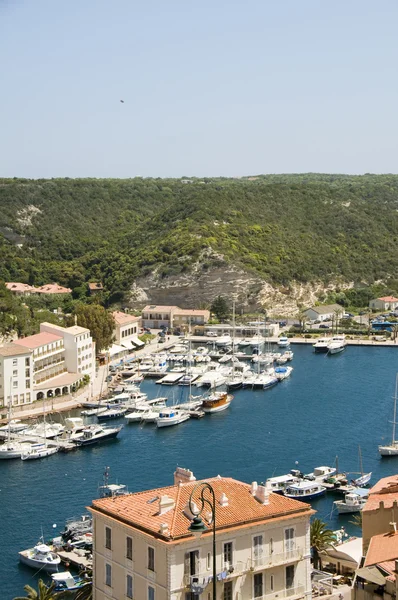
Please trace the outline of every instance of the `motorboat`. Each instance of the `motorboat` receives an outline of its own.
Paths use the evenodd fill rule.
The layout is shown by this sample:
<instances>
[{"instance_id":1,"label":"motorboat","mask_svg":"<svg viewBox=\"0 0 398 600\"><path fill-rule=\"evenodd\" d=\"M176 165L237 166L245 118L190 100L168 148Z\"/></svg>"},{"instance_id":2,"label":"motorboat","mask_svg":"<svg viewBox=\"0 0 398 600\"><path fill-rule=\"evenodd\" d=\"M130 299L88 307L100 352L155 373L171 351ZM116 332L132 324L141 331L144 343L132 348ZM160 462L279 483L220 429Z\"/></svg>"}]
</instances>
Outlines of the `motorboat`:
<instances>
[{"instance_id":1,"label":"motorboat","mask_svg":"<svg viewBox=\"0 0 398 600\"><path fill-rule=\"evenodd\" d=\"M327 353L329 349L329 345L331 341L331 337L319 337L313 345L314 352L317 353Z\"/></svg>"},{"instance_id":2,"label":"motorboat","mask_svg":"<svg viewBox=\"0 0 398 600\"><path fill-rule=\"evenodd\" d=\"M24 550L19 552L19 558L22 563L30 567L48 572L57 572L61 561L60 557L52 551L52 549L47 545L43 543L40 543L30 549Z\"/></svg>"},{"instance_id":3,"label":"motorboat","mask_svg":"<svg viewBox=\"0 0 398 600\"><path fill-rule=\"evenodd\" d=\"M256 364L259 364L268 366L273 364L275 358L273 353L267 352L268 353L260 354L254 354L252 358L252 362Z\"/></svg>"},{"instance_id":4,"label":"motorboat","mask_svg":"<svg viewBox=\"0 0 398 600\"><path fill-rule=\"evenodd\" d=\"M360 488L356 488L345 495L344 500L340 500L334 501L334 505L336 508L339 514L360 512L366 504L367 499L369 495L369 491Z\"/></svg>"},{"instance_id":5,"label":"motorboat","mask_svg":"<svg viewBox=\"0 0 398 600\"><path fill-rule=\"evenodd\" d=\"M294 356L294 355L293 351L289 350L286 350L283 354L282 356L286 357L288 361L289 361L293 360Z\"/></svg>"},{"instance_id":6,"label":"motorboat","mask_svg":"<svg viewBox=\"0 0 398 600\"><path fill-rule=\"evenodd\" d=\"M48 446L44 443L39 443L37 444L31 444L29 448L24 451L21 455L21 459L25 461L26 460L33 460L38 459L45 458L54 454L58 452L58 446Z\"/></svg>"},{"instance_id":7,"label":"motorboat","mask_svg":"<svg viewBox=\"0 0 398 600\"><path fill-rule=\"evenodd\" d=\"M177 410L172 408L161 411L158 415L158 417L156 420L156 424L158 428L170 426L179 424L189 419L190 417L189 412L181 410Z\"/></svg>"},{"instance_id":8,"label":"motorboat","mask_svg":"<svg viewBox=\"0 0 398 600\"><path fill-rule=\"evenodd\" d=\"M94 444L103 441L105 441L116 438L120 432L123 426L115 427L106 427L98 424L94 424L89 426L84 429L80 438L76 439L76 443L81 446L85 446Z\"/></svg>"},{"instance_id":9,"label":"motorboat","mask_svg":"<svg viewBox=\"0 0 398 600\"><path fill-rule=\"evenodd\" d=\"M62 424L58 423L50 423L42 422L26 429L21 432L21 435L26 438L32 438L40 437L48 439L54 438L62 434L65 428Z\"/></svg>"},{"instance_id":10,"label":"motorboat","mask_svg":"<svg viewBox=\"0 0 398 600\"><path fill-rule=\"evenodd\" d=\"M126 413L128 409L127 406L115 405L117 406L111 407L107 410L97 415L97 418L99 422L111 419L119 418L123 417Z\"/></svg>"},{"instance_id":11,"label":"motorboat","mask_svg":"<svg viewBox=\"0 0 398 600\"><path fill-rule=\"evenodd\" d=\"M276 376L275 374L263 373L259 375L259 379L258 381L262 383L262 387L264 390L272 387L277 384L279 380Z\"/></svg>"},{"instance_id":12,"label":"motorboat","mask_svg":"<svg viewBox=\"0 0 398 600\"><path fill-rule=\"evenodd\" d=\"M250 340L250 346L253 348L258 348L264 344L265 342L265 338L262 336L258 334L255 334Z\"/></svg>"},{"instance_id":13,"label":"motorboat","mask_svg":"<svg viewBox=\"0 0 398 600\"><path fill-rule=\"evenodd\" d=\"M81 415L86 416L96 416L108 410L108 407L106 406L101 406L97 408L92 408L81 411Z\"/></svg>"},{"instance_id":14,"label":"motorboat","mask_svg":"<svg viewBox=\"0 0 398 600\"><path fill-rule=\"evenodd\" d=\"M232 339L230 335L228 333L227 335L223 335L219 337L215 340L215 343L217 347L226 347L231 345L232 343Z\"/></svg>"},{"instance_id":15,"label":"motorboat","mask_svg":"<svg viewBox=\"0 0 398 600\"><path fill-rule=\"evenodd\" d=\"M344 335L337 335L332 338L332 339L328 345L328 354L332 355L335 354L339 353L345 350L347 345L347 343Z\"/></svg>"},{"instance_id":16,"label":"motorboat","mask_svg":"<svg viewBox=\"0 0 398 600\"><path fill-rule=\"evenodd\" d=\"M381 456L394 456L398 455L398 440L395 439L396 435L396 416L398 388L398 373L396 376L395 394L394 399L394 406L393 417L392 426L393 424L392 433L392 439L390 444L384 445L379 445L378 450Z\"/></svg>"},{"instance_id":17,"label":"motorboat","mask_svg":"<svg viewBox=\"0 0 398 600\"><path fill-rule=\"evenodd\" d=\"M50 576L55 584L54 591L57 592L61 592L76 591L82 589L88 585L92 585L91 579L85 579L84 577L74 576L68 571L63 572L55 573Z\"/></svg>"},{"instance_id":18,"label":"motorboat","mask_svg":"<svg viewBox=\"0 0 398 600\"><path fill-rule=\"evenodd\" d=\"M323 482L332 477L337 473L337 468L335 467L322 466L314 468L313 472L303 476L306 480L313 481Z\"/></svg>"},{"instance_id":19,"label":"motorboat","mask_svg":"<svg viewBox=\"0 0 398 600\"><path fill-rule=\"evenodd\" d=\"M287 363L288 362L288 358L283 354L276 358L275 362L279 365L283 365Z\"/></svg>"},{"instance_id":20,"label":"motorboat","mask_svg":"<svg viewBox=\"0 0 398 600\"><path fill-rule=\"evenodd\" d=\"M289 475L285 475L268 478L265 483L266 490L276 493L282 494L288 486L292 485L299 482L300 478L296 477L291 474L287 474Z\"/></svg>"},{"instance_id":21,"label":"motorboat","mask_svg":"<svg viewBox=\"0 0 398 600\"><path fill-rule=\"evenodd\" d=\"M249 347L251 344L251 339L249 338L245 338L241 340L237 344L239 348Z\"/></svg>"},{"instance_id":22,"label":"motorboat","mask_svg":"<svg viewBox=\"0 0 398 600\"><path fill-rule=\"evenodd\" d=\"M290 341L288 337L284 336L282 336L278 338L278 346L281 347L287 347L290 345Z\"/></svg>"},{"instance_id":23,"label":"motorboat","mask_svg":"<svg viewBox=\"0 0 398 600\"><path fill-rule=\"evenodd\" d=\"M13 434L21 432L29 427L29 425L25 423L22 423L20 419L11 419L8 423L8 424L1 427L0 428L0 438L6 438L9 432Z\"/></svg>"},{"instance_id":24,"label":"motorboat","mask_svg":"<svg viewBox=\"0 0 398 600\"><path fill-rule=\"evenodd\" d=\"M275 367L274 371L275 373L275 377L280 381L284 380L290 376L293 370L293 367L289 366L277 366L279 367Z\"/></svg>"},{"instance_id":25,"label":"motorboat","mask_svg":"<svg viewBox=\"0 0 398 600\"><path fill-rule=\"evenodd\" d=\"M202 375L195 383L196 386L200 386L212 388L215 388L225 384L226 382L226 376L221 371L213 370L214 371L209 371Z\"/></svg>"},{"instance_id":26,"label":"motorboat","mask_svg":"<svg viewBox=\"0 0 398 600\"><path fill-rule=\"evenodd\" d=\"M235 372L230 378L228 378L226 383L228 391L232 390L236 390L242 388L243 384L244 378L243 374Z\"/></svg>"},{"instance_id":27,"label":"motorboat","mask_svg":"<svg viewBox=\"0 0 398 600\"><path fill-rule=\"evenodd\" d=\"M326 488L316 481L312 482L312 481L303 480L296 483L289 485L284 492L284 495L289 498L305 501L313 499L325 494Z\"/></svg>"},{"instance_id":28,"label":"motorboat","mask_svg":"<svg viewBox=\"0 0 398 600\"><path fill-rule=\"evenodd\" d=\"M220 412L228 408L232 402L233 396L224 392L213 392L212 394L203 400L202 406L202 410L206 413L211 413Z\"/></svg>"},{"instance_id":29,"label":"motorboat","mask_svg":"<svg viewBox=\"0 0 398 600\"><path fill-rule=\"evenodd\" d=\"M22 442L10 440L6 442L0 446L0 459L12 459L21 458L21 455L29 450L31 446L31 444L27 442Z\"/></svg>"}]
</instances>

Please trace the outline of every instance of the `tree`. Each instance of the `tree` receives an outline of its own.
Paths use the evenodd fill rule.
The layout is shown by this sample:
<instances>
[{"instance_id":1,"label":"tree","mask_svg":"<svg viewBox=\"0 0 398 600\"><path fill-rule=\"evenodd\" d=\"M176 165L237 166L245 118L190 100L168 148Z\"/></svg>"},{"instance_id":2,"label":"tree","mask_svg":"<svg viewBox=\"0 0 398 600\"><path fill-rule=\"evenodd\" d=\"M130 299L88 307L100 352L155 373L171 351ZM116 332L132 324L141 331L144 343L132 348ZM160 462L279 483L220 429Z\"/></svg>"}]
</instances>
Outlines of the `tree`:
<instances>
[{"instance_id":1,"label":"tree","mask_svg":"<svg viewBox=\"0 0 398 600\"><path fill-rule=\"evenodd\" d=\"M38 583L38 589L37 591L29 585L25 585L24 589L27 595L22 597L17 597L13 600L66 600L71 597L70 592L55 592L56 583L52 582L50 586L48 586L40 579Z\"/></svg>"},{"instance_id":2,"label":"tree","mask_svg":"<svg viewBox=\"0 0 398 600\"><path fill-rule=\"evenodd\" d=\"M77 324L90 330L92 337L96 344L97 353L110 347L114 339L113 334L115 326L115 322L112 315L103 307L97 304L87 305L79 304L74 311L77 318Z\"/></svg>"},{"instance_id":3,"label":"tree","mask_svg":"<svg viewBox=\"0 0 398 600\"><path fill-rule=\"evenodd\" d=\"M231 312L229 307L225 299L221 296L217 296L213 302L210 309L213 314L220 320L225 320L229 318Z\"/></svg>"},{"instance_id":4,"label":"tree","mask_svg":"<svg viewBox=\"0 0 398 600\"><path fill-rule=\"evenodd\" d=\"M348 522L350 523L357 527L362 528L362 512L357 513L359 514L354 515L350 521Z\"/></svg>"},{"instance_id":5,"label":"tree","mask_svg":"<svg viewBox=\"0 0 398 600\"><path fill-rule=\"evenodd\" d=\"M310 533L310 543L312 551L313 563L315 569L319 569L321 566L320 552L325 549L336 541L333 531L327 528L326 523L325 523L319 519L314 519L311 524Z\"/></svg>"}]
</instances>

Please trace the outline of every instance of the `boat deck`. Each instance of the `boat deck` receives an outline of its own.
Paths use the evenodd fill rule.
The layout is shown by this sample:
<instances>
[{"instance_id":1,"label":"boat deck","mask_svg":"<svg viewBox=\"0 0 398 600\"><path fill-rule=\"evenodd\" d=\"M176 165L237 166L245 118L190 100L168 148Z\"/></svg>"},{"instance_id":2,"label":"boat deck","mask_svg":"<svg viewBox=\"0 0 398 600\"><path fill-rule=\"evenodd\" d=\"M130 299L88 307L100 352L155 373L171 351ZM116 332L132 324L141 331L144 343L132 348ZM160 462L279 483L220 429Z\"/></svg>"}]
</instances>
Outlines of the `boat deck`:
<instances>
[{"instance_id":1,"label":"boat deck","mask_svg":"<svg viewBox=\"0 0 398 600\"><path fill-rule=\"evenodd\" d=\"M71 565L79 569L92 569L93 562L92 558L88 558L87 553L81 554L74 551L63 551L56 552L61 559L61 560L66 566Z\"/></svg>"}]
</instances>

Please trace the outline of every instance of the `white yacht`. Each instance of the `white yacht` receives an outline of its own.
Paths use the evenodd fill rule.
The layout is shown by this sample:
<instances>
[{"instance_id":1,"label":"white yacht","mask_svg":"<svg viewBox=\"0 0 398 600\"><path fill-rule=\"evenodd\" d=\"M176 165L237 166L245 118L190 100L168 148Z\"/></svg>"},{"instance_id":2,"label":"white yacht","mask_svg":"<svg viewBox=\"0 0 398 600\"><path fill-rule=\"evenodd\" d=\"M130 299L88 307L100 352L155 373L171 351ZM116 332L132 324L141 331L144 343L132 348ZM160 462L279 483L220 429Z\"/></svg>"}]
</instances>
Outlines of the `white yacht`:
<instances>
[{"instance_id":1,"label":"white yacht","mask_svg":"<svg viewBox=\"0 0 398 600\"><path fill-rule=\"evenodd\" d=\"M0 446L0 459L12 459L21 458L21 455L29 450L31 446L31 444L27 442L20 442L11 440L6 442Z\"/></svg>"},{"instance_id":2,"label":"white yacht","mask_svg":"<svg viewBox=\"0 0 398 600\"><path fill-rule=\"evenodd\" d=\"M337 471L337 467L319 466L321 467L316 467L312 473L307 474L304 476L306 480L314 481L323 482L335 475Z\"/></svg>"},{"instance_id":3,"label":"white yacht","mask_svg":"<svg viewBox=\"0 0 398 600\"><path fill-rule=\"evenodd\" d=\"M275 373L275 377L280 381L281 381L288 378L291 374L293 370L293 367L289 366L279 366L274 369Z\"/></svg>"},{"instance_id":4,"label":"white yacht","mask_svg":"<svg viewBox=\"0 0 398 600\"><path fill-rule=\"evenodd\" d=\"M339 514L351 513L360 512L363 508L368 498L369 494L369 490L365 490L360 488L355 488L355 489L346 494L344 500L340 500L334 501L334 505L336 508Z\"/></svg>"},{"instance_id":5,"label":"white yacht","mask_svg":"<svg viewBox=\"0 0 398 600\"><path fill-rule=\"evenodd\" d=\"M28 424L24 423L22 423L20 419L11 419L8 423L8 424L1 427L0 428L0 438L6 438L8 434L8 432L13 433L19 433L28 428L29 426Z\"/></svg>"},{"instance_id":6,"label":"white yacht","mask_svg":"<svg viewBox=\"0 0 398 600\"><path fill-rule=\"evenodd\" d=\"M322 495L326 492L326 488L319 483L315 481L307 481L303 480L296 483L289 485L284 492L284 496L291 498L304 501L310 500Z\"/></svg>"},{"instance_id":7,"label":"white yacht","mask_svg":"<svg viewBox=\"0 0 398 600\"><path fill-rule=\"evenodd\" d=\"M21 455L21 460L33 460L47 457L52 455L58 452L58 446L48 446L44 443L40 443L38 444L33 444L25 451Z\"/></svg>"},{"instance_id":8,"label":"white yacht","mask_svg":"<svg viewBox=\"0 0 398 600\"><path fill-rule=\"evenodd\" d=\"M347 345L346 338L345 340L345 335L341 334L343 335L337 335L333 337L328 346L328 353L332 355L335 354L339 353L345 350Z\"/></svg>"},{"instance_id":9,"label":"white yacht","mask_svg":"<svg viewBox=\"0 0 398 600\"><path fill-rule=\"evenodd\" d=\"M26 438L33 437L40 437L48 439L54 438L62 434L65 428L62 424L58 423L49 423L43 422L23 430L20 434Z\"/></svg>"},{"instance_id":10,"label":"white yacht","mask_svg":"<svg viewBox=\"0 0 398 600\"><path fill-rule=\"evenodd\" d=\"M226 383L226 376L220 371L214 370L206 373L201 376L195 383L196 386L200 387L200 386L213 388L221 386Z\"/></svg>"},{"instance_id":11,"label":"white yacht","mask_svg":"<svg viewBox=\"0 0 398 600\"><path fill-rule=\"evenodd\" d=\"M34 568L38 570L42 570L48 572L57 572L61 561L60 557L52 551L50 547L43 543L41 543L30 549L24 550L19 552L19 557L21 562L26 565Z\"/></svg>"},{"instance_id":12,"label":"white yacht","mask_svg":"<svg viewBox=\"0 0 398 600\"><path fill-rule=\"evenodd\" d=\"M171 408L162 411L158 414L158 418L156 420L156 424L158 428L170 426L179 424L189 419L191 417L187 411L180 410L176 410Z\"/></svg>"},{"instance_id":13,"label":"white yacht","mask_svg":"<svg viewBox=\"0 0 398 600\"><path fill-rule=\"evenodd\" d=\"M250 339L250 343L251 347L255 348L259 348L261 346L265 343L265 338L262 336L258 334L256 334Z\"/></svg>"},{"instance_id":14,"label":"white yacht","mask_svg":"<svg viewBox=\"0 0 398 600\"><path fill-rule=\"evenodd\" d=\"M228 334L218 337L215 341L215 344L219 347L223 347L230 346L232 343L232 339L230 335Z\"/></svg>"},{"instance_id":15,"label":"white yacht","mask_svg":"<svg viewBox=\"0 0 398 600\"><path fill-rule=\"evenodd\" d=\"M392 431L392 438L391 443L384 445L379 445L378 450L381 456L394 456L398 455L398 440L396 440L396 418L397 406L398 384L398 373L396 376L395 394L394 399L394 405L392 425L393 426Z\"/></svg>"},{"instance_id":16,"label":"white yacht","mask_svg":"<svg viewBox=\"0 0 398 600\"><path fill-rule=\"evenodd\" d=\"M283 493L288 486L299 482L300 480L299 478L290 474L286 475L268 478L265 483L266 490L276 493Z\"/></svg>"},{"instance_id":17,"label":"white yacht","mask_svg":"<svg viewBox=\"0 0 398 600\"><path fill-rule=\"evenodd\" d=\"M280 336L278 340L278 346L281 347L287 347L290 345L290 341L288 337L284 336Z\"/></svg>"},{"instance_id":18,"label":"white yacht","mask_svg":"<svg viewBox=\"0 0 398 600\"><path fill-rule=\"evenodd\" d=\"M313 350L314 348L315 353L327 353L329 349L329 345L331 341L331 337L319 337L313 345Z\"/></svg>"}]
</instances>

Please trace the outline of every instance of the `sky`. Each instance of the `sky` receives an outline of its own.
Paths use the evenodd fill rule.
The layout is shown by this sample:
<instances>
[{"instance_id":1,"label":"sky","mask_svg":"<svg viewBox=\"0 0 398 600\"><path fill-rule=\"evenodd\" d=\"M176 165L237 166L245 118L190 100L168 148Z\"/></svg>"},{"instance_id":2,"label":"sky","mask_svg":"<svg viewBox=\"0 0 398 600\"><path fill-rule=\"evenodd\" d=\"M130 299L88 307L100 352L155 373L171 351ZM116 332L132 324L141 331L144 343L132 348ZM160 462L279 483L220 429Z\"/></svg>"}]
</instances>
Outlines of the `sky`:
<instances>
[{"instance_id":1,"label":"sky","mask_svg":"<svg viewBox=\"0 0 398 600\"><path fill-rule=\"evenodd\" d=\"M0 0L0 177L127 177L238 176L265 173L321 172L330 173L397 173L398 127L398 45L397 41L398 3L394 0L227 0Z\"/></svg>"}]
</instances>

